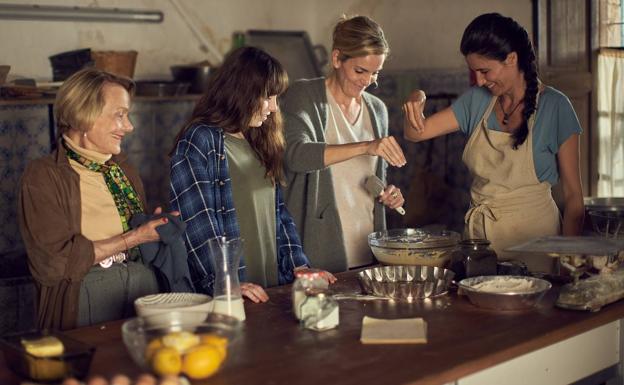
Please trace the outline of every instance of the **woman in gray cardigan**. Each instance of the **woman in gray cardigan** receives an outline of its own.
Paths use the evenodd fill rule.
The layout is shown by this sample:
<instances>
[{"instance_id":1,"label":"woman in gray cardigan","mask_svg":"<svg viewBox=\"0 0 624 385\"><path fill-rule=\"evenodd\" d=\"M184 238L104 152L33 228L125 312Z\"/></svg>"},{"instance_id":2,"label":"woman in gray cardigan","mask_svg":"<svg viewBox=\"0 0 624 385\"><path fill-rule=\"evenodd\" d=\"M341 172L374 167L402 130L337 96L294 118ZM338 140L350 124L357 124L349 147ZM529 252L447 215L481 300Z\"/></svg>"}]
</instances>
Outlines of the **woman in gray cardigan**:
<instances>
[{"instance_id":1,"label":"woman in gray cardigan","mask_svg":"<svg viewBox=\"0 0 624 385\"><path fill-rule=\"evenodd\" d=\"M385 183L385 163L401 168L406 162L403 152L395 139L388 136L388 116L386 107L381 100L365 91L368 86L375 82L389 51L382 29L368 17L359 16L339 21L334 30L330 75L326 78L296 81L283 97L281 107L285 120L287 186L285 192L286 203L302 236L303 249L315 267L335 272L369 264L374 261L367 244L367 234L385 228L384 205L393 209L402 206L404 199L399 189L389 184L376 200L370 197L364 186L367 177L374 174Z\"/></svg>"}]
</instances>

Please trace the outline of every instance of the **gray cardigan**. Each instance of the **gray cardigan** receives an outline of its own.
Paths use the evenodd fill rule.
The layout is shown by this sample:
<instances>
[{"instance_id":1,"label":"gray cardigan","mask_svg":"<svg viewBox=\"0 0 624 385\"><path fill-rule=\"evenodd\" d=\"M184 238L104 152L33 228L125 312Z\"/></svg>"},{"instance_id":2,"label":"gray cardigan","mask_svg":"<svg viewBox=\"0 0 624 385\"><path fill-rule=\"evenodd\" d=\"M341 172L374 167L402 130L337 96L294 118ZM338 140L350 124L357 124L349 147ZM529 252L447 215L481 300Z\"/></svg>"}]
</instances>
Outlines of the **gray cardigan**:
<instances>
[{"instance_id":1,"label":"gray cardigan","mask_svg":"<svg viewBox=\"0 0 624 385\"><path fill-rule=\"evenodd\" d=\"M310 260L313 267L335 272L347 270L346 254L330 169L324 166L325 134L328 118L328 105L324 77L293 82L279 104L285 120L285 137L286 141L285 162L287 185L285 189L285 202L301 235L304 251ZM362 98L370 113L375 137L380 138L388 135L388 117L387 108L381 100L365 91ZM386 228L384 206L376 202L374 209L374 226L376 232ZM376 175L385 182L386 162L381 157L377 163Z\"/></svg>"}]
</instances>

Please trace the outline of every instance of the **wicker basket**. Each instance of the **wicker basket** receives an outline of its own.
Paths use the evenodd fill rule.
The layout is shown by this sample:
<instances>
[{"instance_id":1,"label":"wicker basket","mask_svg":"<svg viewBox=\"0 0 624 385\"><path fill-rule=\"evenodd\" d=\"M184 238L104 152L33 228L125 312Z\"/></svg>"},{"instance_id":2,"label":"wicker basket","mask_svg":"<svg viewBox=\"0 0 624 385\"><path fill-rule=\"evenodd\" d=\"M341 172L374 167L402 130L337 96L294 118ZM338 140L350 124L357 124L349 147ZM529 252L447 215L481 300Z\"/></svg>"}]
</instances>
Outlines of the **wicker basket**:
<instances>
[{"instance_id":1,"label":"wicker basket","mask_svg":"<svg viewBox=\"0 0 624 385\"><path fill-rule=\"evenodd\" d=\"M102 70L118 75L133 78L135 68L136 60L138 53L137 51L92 51L91 56L95 63L95 67Z\"/></svg>"}]
</instances>

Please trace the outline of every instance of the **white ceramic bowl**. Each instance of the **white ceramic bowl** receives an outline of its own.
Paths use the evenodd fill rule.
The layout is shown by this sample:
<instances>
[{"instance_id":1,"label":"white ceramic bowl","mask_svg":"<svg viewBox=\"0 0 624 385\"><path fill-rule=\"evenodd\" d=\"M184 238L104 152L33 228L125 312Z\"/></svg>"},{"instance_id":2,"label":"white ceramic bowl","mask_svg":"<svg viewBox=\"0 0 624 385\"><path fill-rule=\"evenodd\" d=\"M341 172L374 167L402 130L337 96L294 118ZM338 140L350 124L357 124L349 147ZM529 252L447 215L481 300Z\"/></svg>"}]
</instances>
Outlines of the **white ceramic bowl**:
<instances>
[{"instance_id":1,"label":"white ceramic bowl","mask_svg":"<svg viewBox=\"0 0 624 385\"><path fill-rule=\"evenodd\" d=\"M154 294L142 297L135 300L134 304L137 315L141 317L148 317L160 314L174 312L188 312L191 314L197 314L200 318L203 316L202 320L212 311L213 305L212 297L204 294L194 293L162 293L160 294Z\"/></svg>"}]
</instances>

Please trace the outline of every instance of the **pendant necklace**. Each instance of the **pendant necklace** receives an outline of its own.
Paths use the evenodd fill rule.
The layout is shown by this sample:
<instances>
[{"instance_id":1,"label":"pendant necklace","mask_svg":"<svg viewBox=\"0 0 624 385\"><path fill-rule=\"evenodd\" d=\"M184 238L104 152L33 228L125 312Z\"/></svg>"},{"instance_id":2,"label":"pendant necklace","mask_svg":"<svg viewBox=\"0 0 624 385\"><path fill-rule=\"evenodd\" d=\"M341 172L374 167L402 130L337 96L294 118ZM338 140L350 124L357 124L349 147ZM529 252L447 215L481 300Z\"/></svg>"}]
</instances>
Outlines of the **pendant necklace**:
<instances>
[{"instance_id":1,"label":"pendant necklace","mask_svg":"<svg viewBox=\"0 0 624 385\"><path fill-rule=\"evenodd\" d=\"M506 126L508 124L510 116L512 115L522 102L523 102L524 98L522 98L510 112L505 112L505 111L502 104L502 98L498 98L499 105L500 105L503 116L502 124Z\"/></svg>"}]
</instances>

